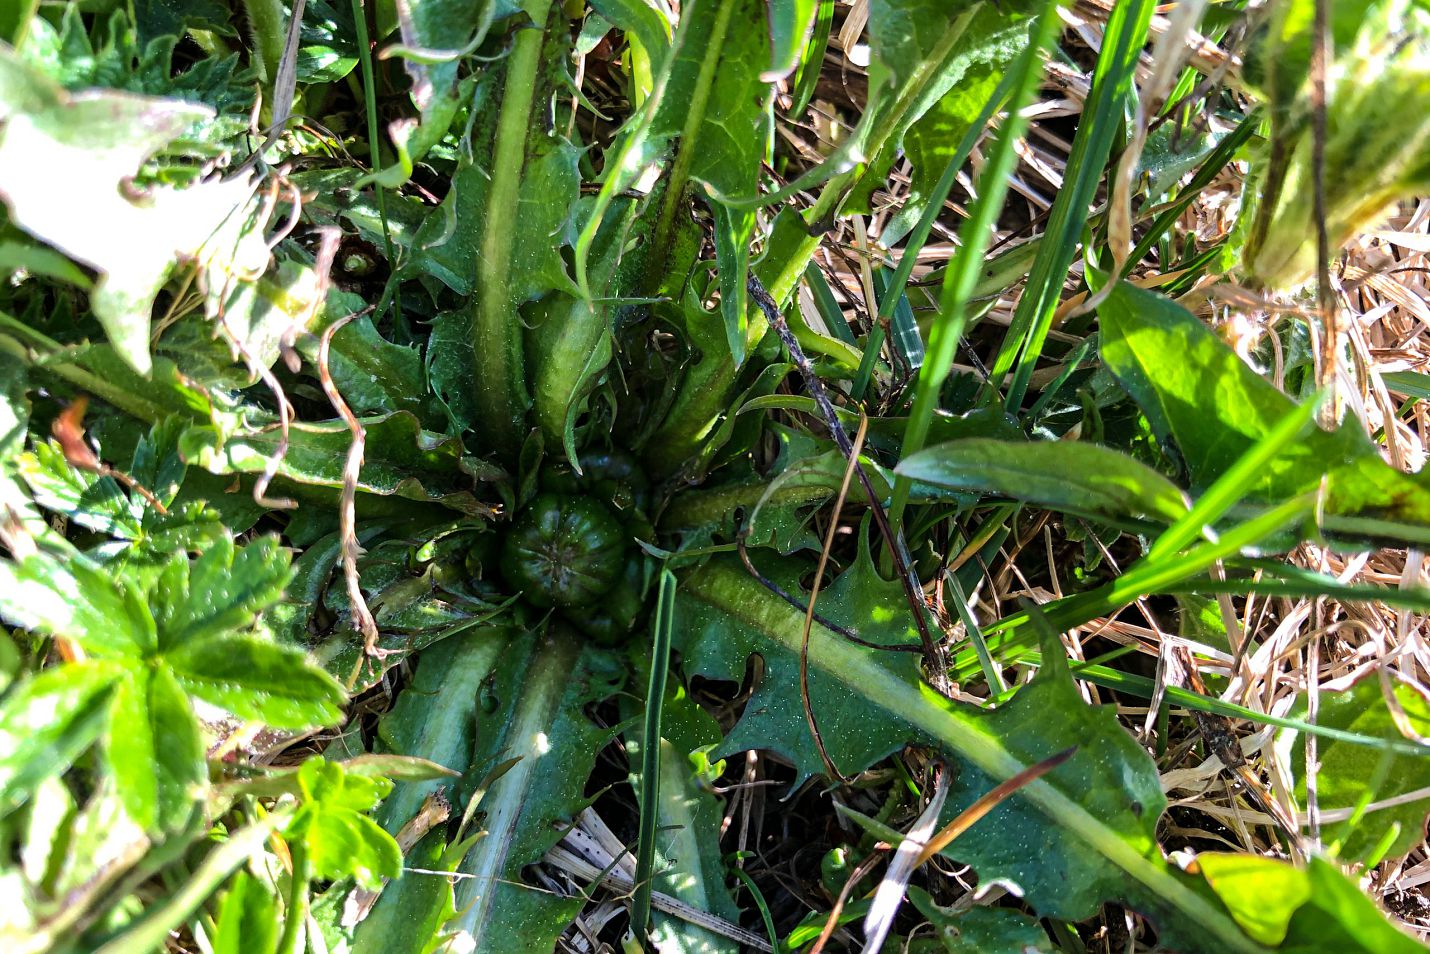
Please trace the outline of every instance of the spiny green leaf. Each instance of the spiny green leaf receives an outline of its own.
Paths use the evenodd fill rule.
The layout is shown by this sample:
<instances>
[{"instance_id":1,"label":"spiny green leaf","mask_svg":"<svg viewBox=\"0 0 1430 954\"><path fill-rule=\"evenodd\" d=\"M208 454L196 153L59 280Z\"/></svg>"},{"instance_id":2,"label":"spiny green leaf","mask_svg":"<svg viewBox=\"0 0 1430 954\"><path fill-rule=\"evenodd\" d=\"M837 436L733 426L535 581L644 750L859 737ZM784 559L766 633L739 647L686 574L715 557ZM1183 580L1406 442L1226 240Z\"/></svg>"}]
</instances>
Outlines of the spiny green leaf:
<instances>
[{"instance_id":1,"label":"spiny green leaf","mask_svg":"<svg viewBox=\"0 0 1430 954\"><path fill-rule=\"evenodd\" d=\"M162 667L135 666L118 682L111 706L107 748L108 762L115 781L117 793L129 815L147 831L172 832L182 826L202 797L208 782L203 743L195 716L187 698L171 673Z\"/></svg>"},{"instance_id":2,"label":"spiny green leaf","mask_svg":"<svg viewBox=\"0 0 1430 954\"><path fill-rule=\"evenodd\" d=\"M107 721L110 701L124 670L109 662L93 661L52 667L13 688L0 704L0 815L27 801L43 780L66 771L76 758L100 736Z\"/></svg>"},{"instance_id":3,"label":"spiny green leaf","mask_svg":"<svg viewBox=\"0 0 1430 954\"><path fill-rule=\"evenodd\" d=\"M716 561L686 577L677 606L676 648L681 652L687 674L741 683L748 659L755 654L764 659L764 675L741 718L719 747L718 757L753 749L772 751L793 763L798 780L823 772L823 763L812 737L800 699L799 653L770 640L764 633L771 627L794 624L796 640L803 614L761 587L735 563ZM856 773L898 749L917 735L874 700L833 678L816 666L809 671L809 699L829 755L841 772ZM905 646L918 643L901 586L880 578L866 550L853 567L821 592L816 609L821 616L855 631L860 638L877 644ZM911 653L883 652L850 643L850 650L904 686L907 692L917 692L917 671ZM802 600L809 596L799 584L804 563L761 561L759 565L769 578Z\"/></svg>"},{"instance_id":4,"label":"spiny green leaf","mask_svg":"<svg viewBox=\"0 0 1430 954\"><path fill-rule=\"evenodd\" d=\"M490 682L489 703L477 717L476 748L462 788L465 796L498 764L515 757L520 760L490 785L480 803L487 834L466 854L459 871L472 876L458 881L456 905L461 914L447 928L464 932L479 951L498 947L516 954L548 954L580 904L529 885L522 876L522 867L538 860L561 836L559 825L568 824L584 803L583 787L605 735L585 717L583 706L612 692L610 662L570 632L522 635L503 657Z\"/></svg>"},{"instance_id":5,"label":"spiny green leaf","mask_svg":"<svg viewBox=\"0 0 1430 954\"><path fill-rule=\"evenodd\" d=\"M1117 519L1146 517L1172 522L1187 511L1184 494L1163 476L1121 452L1098 445L1072 441L1009 442L974 438L943 444L920 452L899 463L896 473L939 486L1006 497L1050 509L1092 517Z\"/></svg>"},{"instance_id":6,"label":"spiny green leaf","mask_svg":"<svg viewBox=\"0 0 1430 954\"><path fill-rule=\"evenodd\" d=\"M221 635L183 643L165 653L163 659L180 684L193 695L244 718L260 720L276 728L300 729L340 722L346 695L335 678L308 663L301 652L255 636Z\"/></svg>"},{"instance_id":7,"label":"spiny green leaf","mask_svg":"<svg viewBox=\"0 0 1430 954\"><path fill-rule=\"evenodd\" d=\"M1165 803L1153 762L1118 724L1113 711L1086 707L1067 674L1062 647L1053 637L1046 640L1044 671L1007 706L991 713L954 703L919 683L913 662L864 648L817 624L812 631L809 651L811 696L829 753L842 771L854 771L881 753L863 736L875 736L884 754L912 741L940 745L959 763L955 806L965 806L1001 781L1076 743L1080 753L994 810L997 820L977 824L952 845L949 853L972 861L982 877L1012 880L1036 909L1072 919L1091 916L1104 900L1118 898L1152 917L1167 944L1191 951L1260 950L1194 882L1165 865L1155 838L1156 821ZM798 666L803 614L763 588L739 567L713 560L684 579L683 631L733 644L731 649L687 646L685 656L688 671L720 679L741 679L743 654L759 652L768 668ZM755 696L725 747L803 748L789 758L808 772L819 768L797 696L785 675L786 698L778 712ZM863 716L857 731L837 728L846 711L858 708ZM849 747L864 745L863 760L841 762ZM907 607L887 621L908 628Z\"/></svg>"}]
</instances>

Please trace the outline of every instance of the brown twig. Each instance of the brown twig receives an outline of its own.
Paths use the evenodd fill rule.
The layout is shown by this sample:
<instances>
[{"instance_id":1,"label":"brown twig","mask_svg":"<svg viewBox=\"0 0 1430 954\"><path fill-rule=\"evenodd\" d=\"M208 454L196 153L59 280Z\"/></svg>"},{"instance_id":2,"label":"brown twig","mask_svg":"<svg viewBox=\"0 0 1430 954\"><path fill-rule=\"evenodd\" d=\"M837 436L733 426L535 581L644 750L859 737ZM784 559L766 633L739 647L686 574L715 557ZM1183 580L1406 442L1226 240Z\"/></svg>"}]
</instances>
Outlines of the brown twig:
<instances>
[{"instance_id":1,"label":"brown twig","mask_svg":"<svg viewBox=\"0 0 1430 954\"><path fill-rule=\"evenodd\" d=\"M919 632L925 665L935 686L940 688L946 681L941 654L929 630L925 601L901 537L892 530L880 498L863 467L859 464L849 437L839 420L834 408L809 359L796 340L777 304L755 274L751 271L747 283L747 290L781 340L798 370L838 448L846 458L852 458L854 469L869 500L872 514L890 553L894 566L903 586Z\"/></svg>"},{"instance_id":2,"label":"brown twig","mask_svg":"<svg viewBox=\"0 0 1430 954\"><path fill-rule=\"evenodd\" d=\"M809 950L809 954L820 954L836 928L841 914L855 885L866 877L880 859L882 850L887 850L888 846L883 845L868 856L857 866L841 890L831 910L823 930Z\"/></svg>"},{"instance_id":3,"label":"brown twig","mask_svg":"<svg viewBox=\"0 0 1430 954\"><path fill-rule=\"evenodd\" d=\"M350 321L373 310L369 307L345 316L326 328L320 338L317 367L321 384L329 400L352 434L352 439L343 473L343 482L339 506L339 528L342 551L341 557L351 606L354 626L364 637L364 654L359 659L349 682L355 683L365 657L382 655L377 646L379 631L361 590L357 562L363 551L358 541L355 528L355 502L357 485L364 457L365 432L360 422L346 403L332 379L328 365L329 346L333 335Z\"/></svg>"}]
</instances>

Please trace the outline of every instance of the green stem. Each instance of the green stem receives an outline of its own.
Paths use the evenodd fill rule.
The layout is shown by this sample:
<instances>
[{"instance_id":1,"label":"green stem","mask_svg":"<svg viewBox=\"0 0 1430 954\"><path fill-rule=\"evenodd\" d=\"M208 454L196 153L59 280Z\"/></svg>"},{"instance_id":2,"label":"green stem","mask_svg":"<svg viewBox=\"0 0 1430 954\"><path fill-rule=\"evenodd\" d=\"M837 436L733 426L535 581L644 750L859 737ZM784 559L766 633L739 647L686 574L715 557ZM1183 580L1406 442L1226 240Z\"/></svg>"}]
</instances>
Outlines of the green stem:
<instances>
[{"instance_id":1,"label":"green stem","mask_svg":"<svg viewBox=\"0 0 1430 954\"><path fill-rule=\"evenodd\" d=\"M265 84L265 91L271 94L273 81L277 74L286 38L285 12L281 0L244 0L243 5L248 19L257 58L256 62Z\"/></svg>"},{"instance_id":2,"label":"green stem","mask_svg":"<svg viewBox=\"0 0 1430 954\"><path fill-rule=\"evenodd\" d=\"M381 144L376 99L376 86L363 0L350 0L356 28L362 80L362 94L364 99L371 168L376 173L381 167ZM380 183L374 183L376 202L384 240L384 253L390 269L395 272L397 265L386 208L385 189ZM402 323L399 295L394 294L392 300L393 315L400 327Z\"/></svg>"},{"instance_id":3,"label":"green stem","mask_svg":"<svg viewBox=\"0 0 1430 954\"><path fill-rule=\"evenodd\" d=\"M527 0L525 11L540 28L519 30L507 62L503 98L498 119L486 213L482 231L473 324L475 360L476 404L498 450L506 460L513 461L524 437L523 421L526 402L522 328L509 287L513 226L516 219L531 116L552 0Z\"/></svg>"},{"instance_id":4,"label":"green stem","mask_svg":"<svg viewBox=\"0 0 1430 954\"><path fill-rule=\"evenodd\" d=\"M288 821L291 813L290 809L275 812L263 820L231 834L225 842L210 852L199 867L174 894L158 906L153 908L123 934L99 948L95 954L139 954L164 949L171 932L181 926L219 887L232 873L263 847L271 832Z\"/></svg>"},{"instance_id":5,"label":"green stem","mask_svg":"<svg viewBox=\"0 0 1430 954\"><path fill-rule=\"evenodd\" d=\"M311 864L306 848L298 838L288 842L293 866L282 934L277 948L278 954L303 954L306 945L304 929L309 909L309 888L311 877Z\"/></svg>"}]
</instances>

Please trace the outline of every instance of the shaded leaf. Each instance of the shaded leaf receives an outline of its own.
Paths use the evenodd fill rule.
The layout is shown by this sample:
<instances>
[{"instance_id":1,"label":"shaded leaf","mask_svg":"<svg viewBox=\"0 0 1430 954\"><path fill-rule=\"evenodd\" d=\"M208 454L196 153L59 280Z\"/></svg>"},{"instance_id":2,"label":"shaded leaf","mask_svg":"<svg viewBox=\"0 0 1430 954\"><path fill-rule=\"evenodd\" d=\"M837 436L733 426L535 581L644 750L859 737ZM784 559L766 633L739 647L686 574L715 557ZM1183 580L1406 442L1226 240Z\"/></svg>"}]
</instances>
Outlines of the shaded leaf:
<instances>
[{"instance_id":1,"label":"shaded leaf","mask_svg":"<svg viewBox=\"0 0 1430 954\"><path fill-rule=\"evenodd\" d=\"M360 421L366 433L364 464L358 483L359 495L393 496L415 501L436 503L470 515L488 512L469 491L473 480L464 472L460 442L422 429L417 418L405 411ZM351 434L341 420L318 424L294 426L290 432L290 444L278 469L279 476L297 485L339 491ZM192 428L180 444L186 459L215 473L263 473L277 452L280 436L276 428L235 437L221 443L212 431Z\"/></svg>"},{"instance_id":2,"label":"shaded leaf","mask_svg":"<svg viewBox=\"0 0 1430 954\"><path fill-rule=\"evenodd\" d=\"M938 906L926 891L911 885L907 890L908 896L920 913L931 922L937 940L929 941L919 937L911 951L942 950L951 954L1053 954L1056 950L1036 920L1015 910L979 906L959 913Z\"/></svg>"}]
</instances>

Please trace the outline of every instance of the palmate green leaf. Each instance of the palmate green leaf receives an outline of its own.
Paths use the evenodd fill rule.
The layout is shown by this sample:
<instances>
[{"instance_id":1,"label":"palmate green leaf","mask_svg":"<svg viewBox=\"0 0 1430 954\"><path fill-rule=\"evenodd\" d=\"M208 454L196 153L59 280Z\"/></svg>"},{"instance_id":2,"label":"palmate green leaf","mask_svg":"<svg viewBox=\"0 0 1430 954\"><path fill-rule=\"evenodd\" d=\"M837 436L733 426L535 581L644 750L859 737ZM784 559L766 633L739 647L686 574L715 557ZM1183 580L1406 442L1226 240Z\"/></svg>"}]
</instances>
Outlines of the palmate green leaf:
<instances>
[{"instance_id":1,"label":"palmate green leaf","mask_svg":"<svg viewBox=\"0 0 1430 954\"><path fill-rule=\"evenodd\" d=\"M500 950L516 954L548 954L582 903L580 899L562 898L526 883L521 868L540 859L584 804L583 787L607 735L585 717L584 706L615 691L613 661L569 631L521 634L504 655L483 690L485 701L477 718L476 747L457 802L464 804L467 796L496 766L512 758L520 759L488 787L480 803L482 837L466 855L458 870L465 875L455 888L458 917L445 928L460 933L475 951Z\"/></svg>"},{"instance_id":2,"label":"palmate green leaf","mask_svg":"<svg viewBox=\"0 0 1430 954\"><path fill-rule=\"evenodd\" d=\"M488 512L469 491L473 480L464 470L462 447L455 439L423 430L416 417L404 411L360 420L366 433L364 463L357 486L359 496L372 495L439 504L459 512L475 514ZM342 421L292 426L289 436L290 442L277 473L300 490L313 487L335 492L342 488L342 474L352 435ZM194 428L185 434L180 446L187 460L216 474L263 474L277 453L281 436L276 427L222 441L210 429ZM325 493L320 499L330 501L335 498Z\"/></svg>"},{"instance_id":3,"label":"palmate green leaf","mask_svg":"<svg viewBox=\"0 0 1430 954\"><path fill-rule=\"evenodd\" d=\"M182 827L207 788L208 776L203 743L195 716L187 696L166 667L132 666L118 682L110 707L107 757L118 795L130 817L147 831L170 832Z\"/></svg>"},{"instance_id":4,"label":"palmate green leaf","mask_svg":"<svg viewBox=\"0 0 1430 954\"><path fill-rule=\"evenodd\" d=\"M19 563L0 559L0 617L14 625L76 640L89 652L110 657L133 658L150 652L158 645L155 621L139 592L75 553L61 558L38 552Z\"/></svg>"},{"instance_id":5,"label":"palmate green leaf","mask_svg":"<svg viewBox=\"0 0 1430 954\"><path fill-rule=\"evenodd\" d=\"M349 774L341 764L313 756L299 768L297 779L303 802L285 831L288 838L302 838L315 877L332 879L351 876L368 889L380 886L382 878L395 878L400 874L402 859L397 842L367 814L392 787L386 779Z\"/></svg>"},{"instance_id":6,"label":"palmate green leaf","mask_svg":"<svg viewBox=\"0 0 1430 954\"><path fill-rule=\"evenodd\" d=\"M50 668L12 688L0 703L0 814L5 814L30 798L44 779L61 774L101 735L107 720L109 705L124 670L112 663L94 660Z\"/></svg>"},{"instance_id":7,"label":"palmate green leaf","mask_svg":"<svg viewBox=\"0 0 1430 954\"><path fill-rule=\"evenodd\" d=\"M943 487L1001 496L1051 509L1090 517L1119 519L1145 517L1164 522L1174 521L1188 510L1184 495L1171 481L1127 455L1107 447L1072 441L1009 442L974 438L934 446L903 460L896 469L897 474Z\"/></svg>"},{"instance_id":8,"label":"palmate green leaf","mask_svg":"<svg viewBox=\"0 0 1430 954\"><path fill-rule=\"evenodd\" d=\"M79 525L109 536L132 540L142 534L141 514L136 512L129 498L114 479L71 467L56 442L35 443L33 452L20 456L16 468L40 507L63 515Z\"/></svg>"},{"instance_id":9,"label":"palmate green leaf","mask_svg":"<svg viewBox=\"0 0 1430 954\"><path fill-rule=\"evenodd\" d=\"M1347 954L1410 954L1427 950L1420 943L1393 927L1371 900L1332 863L1314 855L1303 869L1279 860L1248 854L1204 852L1196 856L1193 871L1197 869L1252 938L1285 954L1319 954L1330 951Z\"/></svg>"},{"instance_id":10,"label":"palmate green leaf","mask_svg":"<svg viewBox=\"0 0 1430 954\"><path fill-rule=\"evenodd\" d=\"M1043 672L1006 707L990 712L950 702L919 682L908 655L870 651L816 624L811 634L809 657L812 700L829 753L842 771L857 771L860 761L840 761L861 743L867 760L878 750L838 729L841 707L864 713L859 733L877 737L884 753L910 742L940 746L959 766L953 805L965 806L999 782L1076 743L1080 751L1048 776L1025 787L953 844L947 853L971 861L982 880L1012 880L1037 912L1072 921L1093 915L1104 900L1117 899L1153 918L1165 943L1180 951L1260 951L1202 888L1164 863L1155 838L1156 822L1165 804L1154 763L1119 725L1111 708L1087 708L1068 677L1062 646L1049 638ZM759 652L771 671L799 651L803 614L755 582L738 564L713 560L683 579L680 628L699 635L700 642L685 649L686 671L723 679L742 678L745 654ZM779 711L761 701L761 686L723 748L752 747L779 750L798 765L818 769L806 726L803 742L794 738L795 724L804 722L795 692ZM892 617L907 628L907 607Z\"/></svg>"},{"instance_id":11,"label":"palmate green leaf","mask_svg":"<svg viewBox=\"0 0 1430 954\"><path fill-rule=\"evenodd\" d=\"M151 366L149 347L150 312L155 296L179 258L195 256L229 222L244 219L254 188L244 177L208 182L183 190L153 186L140 202L130 198L123 187L149 156L194 124L213 115L207 106L104 90L72 95L7 52L0 56L0 180L0 192L17 226L101 273L91 296L94 311L118 353L135 369L146 374ZM209 256L251 272L255 245L212 250ZM260 272L267 259L267 247L258 236ZM76 207L87 210L82 217L71 213ZM66 202L53 202L55 194L64 194Z\"/></svg>"},{"instance_id":12,"label":"palmate green leaf","mask_svg":"<svg viewBox=\"0 0 1430 954\"><path fill-rule=\"evenodd\" d=\"M165 652L163 659L172 675L187 692L243 718L260 720L276 728L300 729L340 722L346 695L336 679L308 663L302 652L255 636L225 635L187 642Z\"/></svg>"},{"instance_id":13,"label":"palmate green leaf","mask_svg":"<svg viewBox=\"0 0 1430 954\"><path fill-rule=\"evenodd\" d=\"M1243 363L1233 350L1182 307L1162 296L1121 283L1099 308L1102 359L1148 418L1159 437L1175 442L1185 462L1195 491L1204 489L1291 411L1293 402ZM1318 489L1323 477L1329 477L1324 510L1328 517L1374 518L1381 534L1402 531L1421 535L1430 522L1430 490L1421 478L1396 471L1382 460L1357 423L1350 420L1331 433L1314 430L1263 468L1261 478L1247 490L1248 501L1275 502Z\"/></svg>"},{"instance_id":14,"label":"palmate green leaf","mask_svg":"<svg viewBox=\"0 0 1430 954\"><path fill-rule=\"evenodd\" d=\"M222 538L191 562L181 553L174 556L159 579L153 607L160 634L157 647L164 653L248 627L260 612L279 600L292 574L287 553L280 548L277 537L265 536L237 549L230 538Z\"/></svg>"},{"instance_id":15,"label":"palmate green leaf","mask_svg":"<svg viewBox=\"0 0 1430 954\"><path fill-rule=\"evenodd\" d=\"M1430 758L1410 756L1331 739L1318 741L1316 789L1323 844L1338 846L1339 856L1351 863L1372 857L1399 857L1423 839L1430 800L1423 797L1366 811L1356 819L1356 810L1430 788ZM1399 742L1405 739L1377 678L1367 676L1343 692L1321 692L1315 724ZM1430 734L1430 701L1413 686L1395 680L1393 690L1399 713L1411 730L1423 738ZM1304 806L1306 786L1304 737L1298 732L1284 729L1276 744L1289 750L1289 760L1296 783L1296 797ZM1304 700L1290 715L1304 719Z\"/></svg>"}]
</instances>

